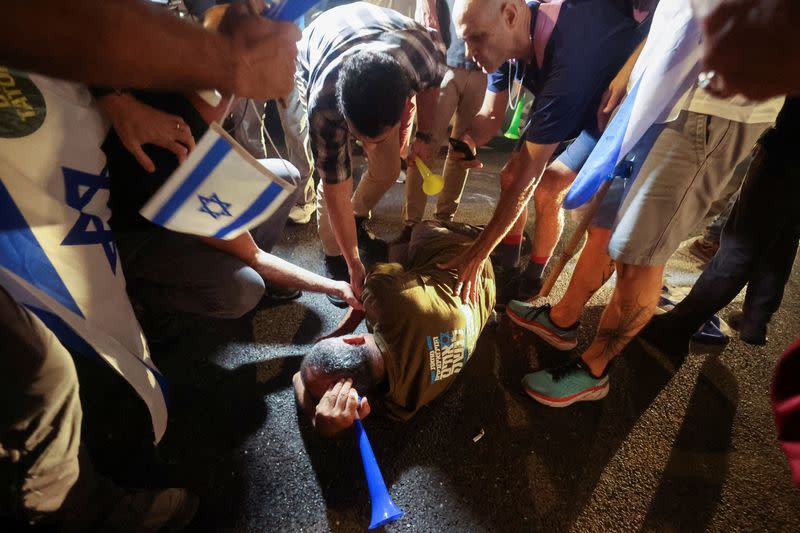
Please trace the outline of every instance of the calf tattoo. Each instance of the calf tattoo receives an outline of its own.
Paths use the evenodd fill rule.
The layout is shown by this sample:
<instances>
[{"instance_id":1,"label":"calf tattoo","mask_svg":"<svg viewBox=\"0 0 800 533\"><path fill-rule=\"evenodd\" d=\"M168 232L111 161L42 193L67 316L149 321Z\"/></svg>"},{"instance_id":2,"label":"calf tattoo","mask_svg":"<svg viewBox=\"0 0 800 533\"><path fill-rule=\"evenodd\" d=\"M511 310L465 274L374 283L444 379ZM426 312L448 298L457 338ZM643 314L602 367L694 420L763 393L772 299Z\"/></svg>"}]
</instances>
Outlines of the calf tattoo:
<instances>
[{"instance_id":1,"label":"calf tattoo","mask_svg":"<svg viewBox=\"0 0 800 533\"><path fill-rule=\"evenodd\" d=\"M634 302L621 304L618 325L612 328L600 328L597 333L596 341L601 347L601 357L610 359L619 354L638 332L651 318L652 312L649 306L640 305L638 296Z\"/></svg>"}]
</instances>

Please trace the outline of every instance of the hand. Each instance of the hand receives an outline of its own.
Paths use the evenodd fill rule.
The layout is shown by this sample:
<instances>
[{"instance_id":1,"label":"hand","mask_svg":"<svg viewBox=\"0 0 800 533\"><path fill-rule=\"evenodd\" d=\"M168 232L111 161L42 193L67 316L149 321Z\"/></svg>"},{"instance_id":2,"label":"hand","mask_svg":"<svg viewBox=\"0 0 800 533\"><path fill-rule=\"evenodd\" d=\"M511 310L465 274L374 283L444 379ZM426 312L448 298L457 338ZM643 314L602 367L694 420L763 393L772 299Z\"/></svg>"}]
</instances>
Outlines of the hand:
<instances>
[{"instance_id":1,"label":"hand","mask_svg":"<svg viewBox=\"0 0 800 533\"><path fill-rule=\"evenodd\" d=\"M423 140L415 138L411 145L407 158L408 166L415 165L415 157L420 157L426 164L429 160L431 149L431 145Z\"/></svg>"},{"instance_id":2,"label":"hand","mask_svg":"<svg viewBox=\"0 0 800 533\"><path fill-rule=\"evenodd\" d=\"M451 149L448 153L448 158L456 162L460 166L465 169L482 168L483 164L477 157L472 160L466 160L464 155L459 151ZM476 143L469 134L464 134L460 139L467 144L475 155L477 154L477 148Z\"/></svg>"},{"instance_id":3,"label":"hand","mask_svg":"<svg viewBox=\"0 0 800 533\"><path fill-rule=\"evenodd\" d=\"M234 3L229 6L219 28L220 33L231 36L229 40L232 48L231 59L233 63L233 92L239 96L260 99L276 99L288 96L294 86L295 63L297 54L296 42L301 38L301 32L294 23L273 21L253 14L244 3Z\"/></svg>"},{"instance_id":4,"label":"hand","mask_svg":"<svg viewBox=\"0 0 800 533\"><path fill-rule=\"evenodd\" d=\"M797 2L786 0L722 0L701 21L704 38L704 69L715 73L707 90L716 96L725 97L740 94L755 100L796 92L800 83L797 79L798 53L794 37L796 24L800 16Z\"/></svg>"},{"instance_id":5,"label":"hand","mask_svg":"<svg viewBox=\"0 0 800 533\"><path fill-rule=\"evenodd\" d=\"M487 258L475 251L475 247L471 246L463 252L448 262L443 264L437 264L438 269L447 270L455 269L458 273L458 279L453 292L456 296L460 296L463 303L477 303L480 286L480 279L484 266L484 262Z\"/></svg>"},{"instance_id":6,"label":"hand","mask_svg":"<svg viewBox=\"0 0 800 533\"><path fill-rule=\"evenodd\" d=\"M356 298L360 301L362 300L363 287L366 275L364 264L357 258L353 264L348 264L348 269L350 277L350 286Z\"/></svg>"},{"instance_id":7,"label":"hand","mask_svg":"<svg viewBox=\"0 0 800 533\"><path fill-rule=\"evenodd\" d=\"M440 28L436 9L435 0L417 0L415 12L415 21L427 27L439 30Z\"/></svg>"},{"instance_id":8,"label":"hand","mask_svg":"<svg viewBox=\"0 0 800 533\"><path fill-rule=\"evenodd\" d=\"M598 130L602 133L606 128L614 111L618 106L627 94L627 89L630 73L620 72L611 82L606 90L603 94L601 100L597 113L597 120Z\"/></svg>"},{"instance_id":9,"label":"hand","mask_svg":"<svg viewBox=\"0 0 800 533\"><path fill-rule=\"evenodd\" d=\"M321 436L333 437L345 429L353 425L356 415L362 420L368 416L371 410L367 399L363 397L359 403L357 390L352 387L352 380L341 380L330 388L322 397L316 407L314 417L314 426Z\"/></svg>"},{"instance_id":10,"label":"hand","mask_svg":"<svg viewBox=\"0 0 800 533\"><path fill-rule=\"evenodd\" d=\"M151 173L155 171L155 165L142 149L143 144L153 144L174 152L180 164L185 160L188 154L196 145L189 127L181 117L160 111L141 102L129 94L109 94L100 99L99 103L109 116L116 132L123 144L145 170Z\"/></svg>"},{"instance_id":11,"label":"hand","mask_svg":"<svg viewBox=\"0 0 800 533\"><path fill-rule=\"evenodd\" d=\"M349 306L355 310L363 310L363 306L360 300L356 297L353 289L349 283L342 281L336 282L335 295L347 302Z\"/></svg>"}]
</instances>

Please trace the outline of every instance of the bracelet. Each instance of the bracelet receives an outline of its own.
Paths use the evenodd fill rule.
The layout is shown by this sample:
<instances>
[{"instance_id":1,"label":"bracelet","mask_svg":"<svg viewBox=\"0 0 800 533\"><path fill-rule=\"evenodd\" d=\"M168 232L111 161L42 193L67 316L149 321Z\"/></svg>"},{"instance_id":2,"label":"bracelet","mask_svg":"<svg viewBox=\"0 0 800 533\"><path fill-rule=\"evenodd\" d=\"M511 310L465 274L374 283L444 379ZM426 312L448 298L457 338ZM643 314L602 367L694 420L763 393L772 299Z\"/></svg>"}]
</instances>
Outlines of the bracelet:
<instances>
[{"instance_id":1,"label":"bracelet","mask_svg":"<svg viewBox=\"0 0 800 533\"><path fill-rule=\"evenodd\" d=\"M426 143L430 143L432 140L432 135L433 134L424 132L418 131L415 134L415 138L420 140Z\"/></svg>"}]
</instances>

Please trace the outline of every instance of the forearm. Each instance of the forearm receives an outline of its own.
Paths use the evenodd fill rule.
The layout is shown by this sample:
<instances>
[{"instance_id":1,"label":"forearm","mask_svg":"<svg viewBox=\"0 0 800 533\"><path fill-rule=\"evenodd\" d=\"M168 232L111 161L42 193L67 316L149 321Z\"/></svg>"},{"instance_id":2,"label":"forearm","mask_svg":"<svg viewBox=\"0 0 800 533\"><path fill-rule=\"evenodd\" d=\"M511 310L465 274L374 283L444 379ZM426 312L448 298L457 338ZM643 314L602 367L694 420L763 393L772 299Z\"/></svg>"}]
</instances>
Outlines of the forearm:
<instances>
[{"instance_id":1,"label":"forearm","mask_svg":"<svg viewBox=\"0 0 800 533\"><path fill-rule=\"evenodd\" d=\"M206 243L237 258L255 270L264 279L277 285L330 294L339 294L340 292L337 282L316 274L286 261L259 248L253 239L250 233L247 232L231 240L224 240L212 238L202 238Z\"/></svg>"},{"instance_id":2,"label":"forearm","mask_svg":"<svg viewBox=\"0 0 800 533\"><path fill-rule=\"evenodd\" d=\"M472 245L475 252L487 257L502 240L513 226L529 201L539 180L538 178L525 178L520 176L513 181L510 187L502 191L494 213L484 229Z\"/></svg>"},{"instance_id":3,"label":"forearm","mask_svg":"<svg viewBox=\"0 0 800 533\"><path fill-rule=\"evenodd\" d=\"M340 282L321 276L264 251L260 251L257 255L252 267L266 280L277 285L296 288L304 290L341 296L342 292L339 286Z\"/></svg>"},{"instance_id":4,"label":"forearm","mask_svg":"<svg viewBox=\"0 0 800 533\"><path fill-rule=\"evenodd\" d=\"M634 67L647 41L647 36L642 41L637 47L625 63L616 77L622 79L623 76L627 83L628 79L629 80Z\"/></svg>"},{"instance_id":5,"label":"forearm","mask_svg":"<svg viewBox=\"0 0 800 533\"><path fill-rule=\"evenodd\" d=\"M474 142L476 147L487 144L495 135L500 129L505 118L505 113L508 100L508 96L507 92L495 93L487 90L481 109L473 120L465 135L470 137Z\"/></svg>"},{"instance_id":6,"label":"forearm","mask_svg":"<svg viewBox=\"0 0 800 533\"><path fill-rule=\"evenodd\" d=\"M187 87L214 88L231 92L234 77L231 46L222 36L182 20L142 0L73 0L69 2L44 0L7 0L4 6L5 16L0 18L0 62L20 68L95 85L171 89ZM145 39L142 35L142 28L148 28Z\"/></svg>"},{"instance_id":7,"label":"forearm","mask_svg":"<svg viewBox=\"0 0 800 533\"><path fill-rule=\"evenodd\" d=\"M533 143L526 142L524 147L514 153L508 163L501 172L501 180L509 185L502 188L500 198L494 213L486 227L473 244L472 248L477 252L488 257L491 252L505 236L517 220L530 199L544 172L547 162L554 151L557 145L537 145Z\"/></svg>"},{"instance_id":8,"label":"forearm","mask_svg":"<svg viewBox=\"0 0 800 533\"><path fill-rule=\"evenodd\" d=\"M331 227L338 245L348 265L352 265L360 261L352 203L352 178L337 184L323 183L323 188L327 210Z\"/></svg>"}]
</instances>

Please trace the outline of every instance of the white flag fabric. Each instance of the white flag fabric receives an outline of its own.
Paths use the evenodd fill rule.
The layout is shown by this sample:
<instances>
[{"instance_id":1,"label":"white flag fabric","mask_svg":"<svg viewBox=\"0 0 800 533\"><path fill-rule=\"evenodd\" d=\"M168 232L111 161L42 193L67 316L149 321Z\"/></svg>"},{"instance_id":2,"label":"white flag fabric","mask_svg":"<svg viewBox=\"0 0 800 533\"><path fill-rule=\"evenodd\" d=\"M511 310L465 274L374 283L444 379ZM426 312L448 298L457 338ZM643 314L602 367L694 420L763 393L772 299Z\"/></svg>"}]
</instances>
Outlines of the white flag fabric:
<instances>
[{"instance_id":1,"label":"white flag fabric","mask_svg":"<svg viewBox=\"0 0 800 533\"><path fill-rule=\"evenodd\" d=\"M224 239L231 239L268 219L290 194L294 193L294 187L270 172L247 152L215 122L196 145L195 149L140 211L143 216L152 222L174 231Z\"/></svg>"},{"instance_id":2,"label":"white flag fabric","mask_svg":"<svg viewBox=\"0 0 800 533\"><path fill-rule=\"evenodd\" d=\"M609 124L591 155L581 169L566 197L563 206L567 209L574 209L590 200L603 182L612 178L614 168L633 148L652 125L666 121L675 106L696 81L700 68L700 61L702 54L700 29L694 17L690 0L661 0L655 11L649 36L631 76L631 92Z\"/></svg>"},{"instance_id":3,"label":"white flag fabric","mask_svg":"<svg viewBox=\"0 0 800 533\"><path fill-rule=\"evenodd\" d=\"M109 183L104 155L99 147L110 128L84 86L0 67L0 283L16 300L34 313L48 326L64 345L79 353L103 360L124 377L144 400L150 411L156 442L163 436L167 423L164 379L150 359L148 348L125 291L125 282L109 225Z\"/></svg>"}]
</instances>

